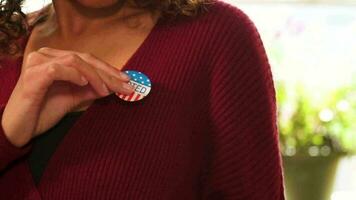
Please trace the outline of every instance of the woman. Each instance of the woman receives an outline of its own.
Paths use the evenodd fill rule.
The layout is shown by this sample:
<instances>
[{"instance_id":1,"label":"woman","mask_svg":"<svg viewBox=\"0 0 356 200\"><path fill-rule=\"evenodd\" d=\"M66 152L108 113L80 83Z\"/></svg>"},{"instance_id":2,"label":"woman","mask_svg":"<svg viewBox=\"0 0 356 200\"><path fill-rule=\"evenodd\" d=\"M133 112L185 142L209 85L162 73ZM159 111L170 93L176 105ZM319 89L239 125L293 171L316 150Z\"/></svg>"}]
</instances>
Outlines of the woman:
<instances>
[{"instance_id":1,"label":"woman","mask_svg":"<svg viewBox=\"0 0 356 200\"><path fill-rule=\"evenodd\" d=\"M261 40L253 24L247 16L238 9L220 1L163 0L77 0L67 1L55 0L47 7L24 18L20 13L21 0L13 1L2 1L1 18L1 40L2 52L0 75L1 92L0 99L1 126L0 133L0 199L62 199L142 199L187 200L191 199L218 200L252 199L271 200L283 200L283 183L276 125L275 96L270 68ZM127 70L139 71L148 76L152 84L151 92L146 98L135 102L129 102L119 98L119 94L130 96L136 89L129 84L131 78L126 75Z\"/></svg>"}]
</instances>

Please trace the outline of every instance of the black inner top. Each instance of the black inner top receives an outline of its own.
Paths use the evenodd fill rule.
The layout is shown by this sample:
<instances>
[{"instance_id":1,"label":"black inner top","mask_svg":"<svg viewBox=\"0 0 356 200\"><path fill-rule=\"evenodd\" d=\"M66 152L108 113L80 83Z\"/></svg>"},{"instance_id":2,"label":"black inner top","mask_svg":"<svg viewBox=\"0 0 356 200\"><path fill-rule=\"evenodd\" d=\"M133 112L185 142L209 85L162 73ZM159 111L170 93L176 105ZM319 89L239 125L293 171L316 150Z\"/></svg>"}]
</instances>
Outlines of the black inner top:
<instances>
[{"instance_id":1,"label":"black inner top","mask_svg":"<svg viewBox=\"0 0 356 200\"><path fill-rule=\"evenodd\" d=\"M75 112L69 113L62 118L56 125L41 135L36 137L32 140L33 146L28 158L27 158L34 181L38 186L39 181L48 162L55 151L58 145L64 137L67 132L68 132L75 122L85 111L81 111L79 112Z\"/></svg>"}]
</instances>

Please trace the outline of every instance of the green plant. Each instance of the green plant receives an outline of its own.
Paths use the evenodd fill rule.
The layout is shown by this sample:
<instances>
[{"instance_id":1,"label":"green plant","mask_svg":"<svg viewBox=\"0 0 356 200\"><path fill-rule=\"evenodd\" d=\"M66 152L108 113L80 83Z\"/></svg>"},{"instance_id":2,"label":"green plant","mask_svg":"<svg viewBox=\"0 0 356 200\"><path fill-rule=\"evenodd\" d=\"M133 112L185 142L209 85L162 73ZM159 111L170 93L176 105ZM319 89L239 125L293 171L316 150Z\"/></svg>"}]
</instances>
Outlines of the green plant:
<instances>
[{"instance_id":1,"label":"green plant","mask_svg":"<svg viewBox=\"0 0 356 200\"><path fill-rule=\"evenodd\" d=\"M306 87L299 85L295 86L291 86L281 82L277 82L277 97L279 118L278 122L280 134L280 142L282 153L287 156L301 155L318 156L328 156L331 154L351 154L356 152L356 88L352 86L345 87L327 91L322 94L318 91L308 91Z\"/></svg>"}]
</instances>

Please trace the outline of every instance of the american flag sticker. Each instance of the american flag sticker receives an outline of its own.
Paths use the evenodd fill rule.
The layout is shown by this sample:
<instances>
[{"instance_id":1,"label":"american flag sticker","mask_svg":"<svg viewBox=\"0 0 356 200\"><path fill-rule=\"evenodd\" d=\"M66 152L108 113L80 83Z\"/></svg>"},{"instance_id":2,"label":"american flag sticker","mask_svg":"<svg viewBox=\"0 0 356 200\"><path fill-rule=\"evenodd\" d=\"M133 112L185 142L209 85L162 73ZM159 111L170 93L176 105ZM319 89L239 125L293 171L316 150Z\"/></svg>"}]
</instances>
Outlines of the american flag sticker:
<instances>
[{"instance_id":1,"label":"american flag sticker","mask_svg":"<svg viewBox=\"0 0 356 200\"><path fill-rule=\"evenodd\" d=\"M149 78L144 74L140 72L131 70L128 70L124 72L132 79L129 82L129 84L133 85L135 88L135 92L129 95L119 94L121 93L116 93L117 96L122 99L126 101L132 102L141 100L142 99L148 95L151 89L151 82Z\"/></svg>"}]
</instances>

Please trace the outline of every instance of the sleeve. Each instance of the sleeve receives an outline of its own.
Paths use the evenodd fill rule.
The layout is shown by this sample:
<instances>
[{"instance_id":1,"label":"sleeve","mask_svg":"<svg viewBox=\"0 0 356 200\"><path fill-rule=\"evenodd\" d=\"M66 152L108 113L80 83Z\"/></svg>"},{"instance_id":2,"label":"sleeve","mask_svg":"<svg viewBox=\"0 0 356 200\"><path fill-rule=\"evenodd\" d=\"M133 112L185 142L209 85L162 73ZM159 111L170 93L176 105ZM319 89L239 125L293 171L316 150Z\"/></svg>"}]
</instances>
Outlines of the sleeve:
<instances>
[{"instance_id":1,"label":"sleeve","mask_svg":"<svg viewBox=\"0 0 356 200\"><path fill-rule=\"evenodd\" d=\"M259 34L254 25L247 16L240 11L234 11L240 13L232 15L225 23L223 32L224 36L216 49L211 61L209 109L212 131L212 143L211 164L207 173L206 184L203 194L203 200L284 200L284 192L281 156L279 149L276 113L276 101L271 69Z\"/></svg>"},{"instance_id":2,"label":"sleeve","mask_svg":"<svg viewBox=\"0 0 356 200\"><path fill-rule=\"evenodd\" d=\"M13 161L19 158L29 152L31 148L31 145L26 145L25 147L21 148L19 148L13 145L7 138L5 134L2 126L0 122L0 172L9 164ZM0 118L1 120L4 110L5 106L4 105L0 105Z\"/></svg>"}]
</instances>

